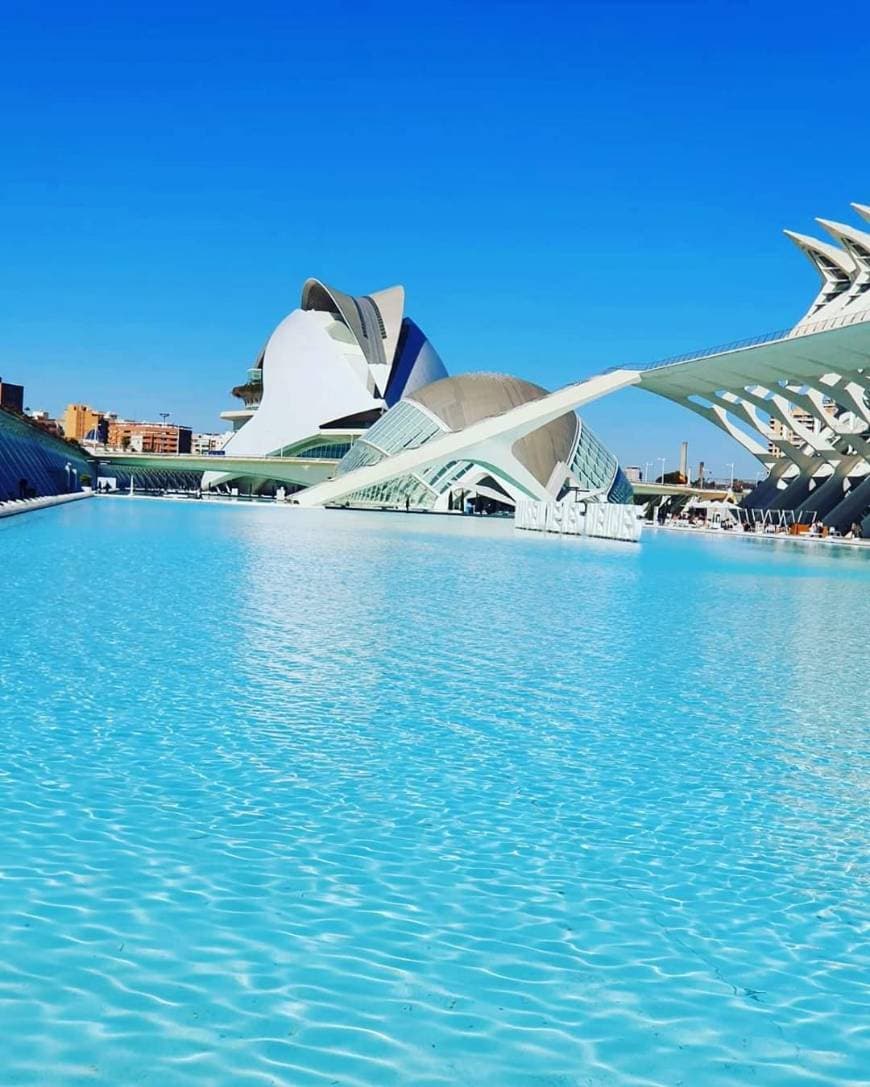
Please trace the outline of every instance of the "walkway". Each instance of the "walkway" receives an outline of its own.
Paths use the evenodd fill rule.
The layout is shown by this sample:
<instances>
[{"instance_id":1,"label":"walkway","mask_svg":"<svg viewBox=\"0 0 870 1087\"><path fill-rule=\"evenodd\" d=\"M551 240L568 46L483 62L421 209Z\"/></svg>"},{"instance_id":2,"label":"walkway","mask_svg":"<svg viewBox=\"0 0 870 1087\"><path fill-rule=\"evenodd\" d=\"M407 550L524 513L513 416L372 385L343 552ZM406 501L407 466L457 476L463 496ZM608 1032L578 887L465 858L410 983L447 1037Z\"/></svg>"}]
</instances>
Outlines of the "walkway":
<instances>
[{"instance_id":1,"label":"walkway","mask_svg":"<svg viewBox=\"0 0 870 1087\"><path fill-rule=\"evenodd\" d=\"M93 492L89 490L70 494L47 496L37 498L13 500L0 503L0 518L10 517L40 509L50 508L56 506L93 497Z\"/></svg>"},{"instance_id":2,"label":"walkway","mask_svg":"<svg viewBox=\"0 0 870 1087\"><path fill-rule=\"evenodd\" d=\"M138 470L145 471L157 469L164 472L183 471L199 473L214 472L233 477L263 478L309 487L329 478L333 475L338 463L336 459L263 456L213 456L194 454L147 454L116 452L102 452L94 455L101 469L100 475L110 474L104 469L119 468L128 472Z\"/></svg>"}]
</instances>

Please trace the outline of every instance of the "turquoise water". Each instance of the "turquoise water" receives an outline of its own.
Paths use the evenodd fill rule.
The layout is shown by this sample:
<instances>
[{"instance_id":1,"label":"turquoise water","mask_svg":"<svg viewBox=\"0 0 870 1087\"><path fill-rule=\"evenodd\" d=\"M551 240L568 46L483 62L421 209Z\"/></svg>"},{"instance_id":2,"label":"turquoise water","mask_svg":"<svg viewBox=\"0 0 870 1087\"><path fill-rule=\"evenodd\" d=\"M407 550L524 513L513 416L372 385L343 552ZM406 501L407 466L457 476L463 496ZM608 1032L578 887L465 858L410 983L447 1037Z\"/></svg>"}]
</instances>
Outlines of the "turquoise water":
<instances>
[{"instance_id":1,"label":"turquoise water","mask_svg":"<svg viewBox=\"0 0 870 1087\"><path fill-rule=\"evenodd\" d=\"M870 557L765 541L649 534L641 547L514 535L510 522L105 499L0 521L2 588L0 707L0 1083L49 1087L73 1085L468 1085L523 1087L866 1084L870 1079L870 959L867 636L870 620Z\"/></svg>"}]
</instances>

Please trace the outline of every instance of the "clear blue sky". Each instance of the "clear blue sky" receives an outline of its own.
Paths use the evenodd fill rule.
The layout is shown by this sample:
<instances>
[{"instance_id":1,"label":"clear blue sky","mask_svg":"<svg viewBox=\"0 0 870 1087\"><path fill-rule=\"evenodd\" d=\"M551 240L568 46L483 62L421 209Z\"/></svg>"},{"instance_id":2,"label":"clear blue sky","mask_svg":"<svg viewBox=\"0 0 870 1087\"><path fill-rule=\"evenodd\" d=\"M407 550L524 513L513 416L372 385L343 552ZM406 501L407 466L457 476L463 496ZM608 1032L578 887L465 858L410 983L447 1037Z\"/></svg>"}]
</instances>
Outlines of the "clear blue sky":
<instances>
[{"instance_id":1,"label":"clear blue sky","mask_svg":"<svg viewBox=\"0 0 870 1087\"><path fill-rule=\"evenodd\" d=\"M614 364L641 362L786 326L799 318L815 290L814 271L781 234L783 226L812 232L814 215L849 220L849 200L870 202L866 10L857 4L835 4L835 13L799 3L266 3L196 6L91 4L6 3L0 35L0 237L0 375L26 384L28 405L58 411L71 399L140 418L166 411L199 429L221 429L218 413L272 327L297 303L301 281L312 274L353 293L404 283L409 311L427 332L452 372L496 368L554 386ZM627 464L665 455L673 467L681 438L719 474L740 449L708 424L643 393L631 391L587 409L586 418Z\"/></svg>"}]
</instances>

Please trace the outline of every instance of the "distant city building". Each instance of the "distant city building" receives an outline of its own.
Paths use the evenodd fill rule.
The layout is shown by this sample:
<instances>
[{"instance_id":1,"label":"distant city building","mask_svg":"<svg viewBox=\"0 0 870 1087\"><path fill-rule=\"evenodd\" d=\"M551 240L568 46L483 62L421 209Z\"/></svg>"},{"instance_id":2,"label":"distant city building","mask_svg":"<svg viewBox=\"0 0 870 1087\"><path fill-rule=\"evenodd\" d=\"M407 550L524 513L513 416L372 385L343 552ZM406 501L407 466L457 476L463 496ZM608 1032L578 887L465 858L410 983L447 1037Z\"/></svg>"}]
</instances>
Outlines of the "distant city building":
<instances>
[{"instance_id":1,"label":"distant city building","mask_svg":"<svg viewBox=\"0 0 870 1087\"><path fill-rule=\"evenodd\" d=\"M191 441L191 451L193 454L204 455L221 449L231 436L232 431L221 433L193 433Z\"/></svg>"},{"instance_id":2,"label":"distant city building","mask_svg":"<svg viewBox=\"0 0 870 1087\"><path fill-rule=\"evenodd\" d=\"M191 453L192 433L191 428L174 424L142 422L114 419L110 419L108 423L107 444L110 448L133 452L167 454Z\"/></svg>"},{"instance_id":3,"label":"distant city building","mask_svg":"<svg viewBox=\"0 0 870 1087\"><path fill-rule=\"evenodd\" d=\"M24 409L24 388L23 386L5 382L0 377L0 407L17 412L22 413Z\"/></svg>"},{"instance_id":4,"label":"distant city building","mask_svg":"<svg viewBox=\"0 0 870 1087\"><path fill-rule=\"evenodd\" d=\"M640 467L636 466L626 466L623 470L625 475L629 482L633 484L642 482L642 472Z\"/></svg>"},{"instance_id":5,"label":"distant city building","mask_svg":"<svg viewBox=\"0 0 870 1087\"><path fill-rule=\"evenodd\" d=\"M85 404L76 404L72 403L67 405L63 415L62 424L64 434L67 438L78 441L85 439L91 431L96 429L103 414L97 410Z\"/></svg>"},{"instance_id":6,"label":"distant city building","mask_svg":"<svg viewBox=\"0 0 870 1087\"><path fill-rule=\"evenodd\" d=\"M33 410L27 409L26 414L30 419L45 431L56 436L63 437L64 433L61 423L44 410Z\"/></svg>"},{"instance_id":7,"label":"distant city building","mask_svg":"<svg viewBox=\"0 0 870 1087\"><path fill-rule=\"evenodd\" d=\"M802 446L807 443L805 435L820 435L824 429L822 420L809 411L795 406L788 413L789 420L793 420L794 426L790 427L775 417L770 418L770 438L768 444L768 452L775 460L785 457L783 446ZM836 414L835 402L831 399L825 398L822 405L824 412L833 418Z\"/></svg>"}]
</instances>

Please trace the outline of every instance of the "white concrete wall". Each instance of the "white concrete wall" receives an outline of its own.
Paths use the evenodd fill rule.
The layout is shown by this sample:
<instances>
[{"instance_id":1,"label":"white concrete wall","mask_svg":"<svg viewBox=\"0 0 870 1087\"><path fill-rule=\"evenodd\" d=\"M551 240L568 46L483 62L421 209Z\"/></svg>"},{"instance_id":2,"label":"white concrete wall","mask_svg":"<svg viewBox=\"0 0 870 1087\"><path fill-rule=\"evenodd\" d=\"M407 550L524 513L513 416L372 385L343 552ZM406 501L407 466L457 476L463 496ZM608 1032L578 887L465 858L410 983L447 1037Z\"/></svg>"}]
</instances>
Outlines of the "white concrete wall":
<instances>
[{"instance_id":1,"label":"white concrete wall","mask_svg":"<svg viewBox=\"0 0 870 1087\"><path fill-rule=\"evenodd\" d=\"M227 456L265 456L317 433L323 423L383 405L369 390L373 385L364 358L356 345L343 342L330 335L328 329L335 321L331 315L313 311L296 310L279 324L268 341L263 362L263 388L261 401L253 416L231 436L224 447ZM207 472L203 479L204 486L227 478L226 472Z\"/></svg>"}]
</instances>

